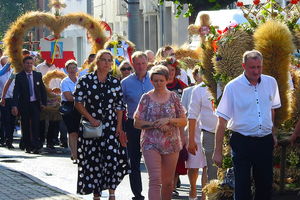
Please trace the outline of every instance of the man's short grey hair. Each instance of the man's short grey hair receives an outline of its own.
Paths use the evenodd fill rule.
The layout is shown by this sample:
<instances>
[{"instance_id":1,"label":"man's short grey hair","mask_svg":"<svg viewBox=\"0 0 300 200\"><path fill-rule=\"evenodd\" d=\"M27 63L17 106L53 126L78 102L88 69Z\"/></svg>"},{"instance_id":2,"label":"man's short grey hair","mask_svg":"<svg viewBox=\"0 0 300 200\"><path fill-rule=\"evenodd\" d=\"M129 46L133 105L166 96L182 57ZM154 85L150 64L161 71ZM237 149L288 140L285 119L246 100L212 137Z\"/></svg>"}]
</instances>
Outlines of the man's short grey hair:
<instances>
[{"instance_id":1,"label":"man's short grey hair","mask_svg":"<svg viewBox=\"0 0 300 200\"><path fill-rule=\"evenodd\" d=\"M243 55L243 63L245 63L250 59L261 59L259 60L263 61L263 57L261 53L262 52L260 52L257 50L253 50L249 51L246 51Z\"/></svg>"},{"instance_id":2,"label":"man's short grey hair","mask_svg":"<svg viewBox=\"0 0 300 200\"><path fill-rule=\"evenodd\" d=\"M167 81L169 78L169 71L167 67L163 65L155 65L154 68L153 66L149 72L150 73L150 77L151 81L153 77L155 75L161 75L165 77Z\"/></svg>"},{"instance_id":3,"label":"man's short grey hair","mask_svg":"<svg viewBox=\"0 0 300 200\"><path fill-rule=\"evenodd\" d=\"M134 63L136 58L138 58L142 57L146 58L147 62L148 61L148 57L147 56L144 52L140 51L136 51L136 53L135 51L131 57L132 59L133 64Z\"/></svg>"},{"instance_id":4,"label":"man's short grey hair","mask_svg":"<svg viewBox=\"0 0 300 200\"><path fill-rule=\"evenodd\" d=\"M146 50L145 52L146 56L148 53L152 53L154 56L154 52L151 50Z\"/></svg>"}]
</instances>

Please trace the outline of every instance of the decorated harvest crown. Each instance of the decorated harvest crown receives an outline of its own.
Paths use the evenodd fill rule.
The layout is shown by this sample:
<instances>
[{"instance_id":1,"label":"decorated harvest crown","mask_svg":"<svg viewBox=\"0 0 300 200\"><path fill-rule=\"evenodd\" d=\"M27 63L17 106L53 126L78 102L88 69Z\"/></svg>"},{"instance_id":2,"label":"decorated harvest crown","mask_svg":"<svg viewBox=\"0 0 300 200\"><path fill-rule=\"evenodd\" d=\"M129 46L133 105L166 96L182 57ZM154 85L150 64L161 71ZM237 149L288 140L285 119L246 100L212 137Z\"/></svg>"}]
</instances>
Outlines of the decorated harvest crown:
<instances>
[{"instance_id":1,"label":"decorated harvest crown","mask_svg":"<svg viewBox=\"0 0 300 200\"><path fill-rule=\"evenodd\" d=\"M91 53L95 53L102 49L107 39L104 32L105 28L100 24L98 20L89 15L85 13L71 13L64 15L60 15L60 10L67 5L62 3L58 0L52 0L49 5L50 7L55 9L55 14L48 13L35 11L29 12L19 17L16 21L12 23L10 27L7 31L4 37L3 41L6 48L5 50L10 59L10 61L16 72L20 72L22 69L22 47L24 43L24 36L28 30L32 29L33 27L46 26L49 30L53 32L53 37L55 41L61 38L61 32L70 25L78 25L86 29L90 35L92 48Z\"/></svg>"},{"instance_id":2,"label":"decorated harvest crown","mask_svg":"<svg viewBox=\"0 0 300 200\"><path fill-rule=\"evenodd\" d=\"M61 3L60 0L51 0L48 5L50 9L51 8L54 8L55 10L55 15L58 16L60 15L59 11L63 8L66 8L66 4L65 3Z\"/></svg>"},{"instance_id":3,"label":"decorated harvest crown","mask_svg":"<svg viewBox=\"0 0 300 200\"><path fill-rule=\"evenodd\" d=\"M260 24L264 23L268 20L274 20L279 21L284 23L288 26L290 30L295 30L293 29L298 28L297 20L300 18L299 11L300 13L298 4L299 0L291 0L290 3L283 8L279 3L274 0L269 0L264 3L261 3L260 0L253 0L253 4L249 7L245 6L242 2L238 2L237 1L236 6L241 8L241 9L244 14L244 16L248 21L251 26L255 28L256 27Z\"/></svg>"}]
</instances>

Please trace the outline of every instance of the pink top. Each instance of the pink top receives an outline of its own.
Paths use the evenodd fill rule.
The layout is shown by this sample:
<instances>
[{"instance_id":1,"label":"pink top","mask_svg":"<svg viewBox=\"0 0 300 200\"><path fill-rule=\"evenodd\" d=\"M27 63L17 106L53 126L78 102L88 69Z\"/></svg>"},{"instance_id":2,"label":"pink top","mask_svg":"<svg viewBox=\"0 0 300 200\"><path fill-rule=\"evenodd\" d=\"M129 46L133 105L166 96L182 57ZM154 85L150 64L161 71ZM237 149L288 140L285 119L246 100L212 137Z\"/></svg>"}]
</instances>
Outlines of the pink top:
<instances>
[{"instance_id":1,"label":"pink top","mask_svg":"<svg viewBox=\"0 0 300 200\"><path fill-rule=\"evenodd\" d=\"M185 108L181 105L179 97L177 96L175 92L171 92L170 97L167 101L163 103L159 103L155 101L150 97L149 93L144 94L141 99L137 109L134 116L141 120L154 122L155 121L162 118L180 118L185 116ZM181 140L179 128L174 126L170 126L170 130L171 134L166 134L156 128L150 129L143 129L141 136L141 146L143 150L156 150L163 154L168 154L178 152L182 149L182 145Z\"/></svg>"}]
</instances>

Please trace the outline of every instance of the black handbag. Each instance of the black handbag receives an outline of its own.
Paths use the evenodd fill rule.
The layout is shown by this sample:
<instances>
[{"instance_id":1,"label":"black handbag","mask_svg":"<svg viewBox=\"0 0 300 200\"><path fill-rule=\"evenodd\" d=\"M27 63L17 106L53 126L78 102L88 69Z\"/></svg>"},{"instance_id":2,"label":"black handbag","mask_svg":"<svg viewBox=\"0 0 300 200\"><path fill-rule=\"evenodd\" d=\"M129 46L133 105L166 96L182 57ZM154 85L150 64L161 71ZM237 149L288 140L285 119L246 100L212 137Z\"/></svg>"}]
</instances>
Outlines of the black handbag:
<instances>
[{"instance_id":1,"label":"black handbag","mask_svg":"<svg viewBox=\"0 0 300 200\"><path fill-rule=\"evenodd\" d=\"M73 102L69 102L71 103L61 103L63 104L59 107L59 111L61 115L65 115L70 114L73 110L74 109Z\"/></svg>"}]
</instances>

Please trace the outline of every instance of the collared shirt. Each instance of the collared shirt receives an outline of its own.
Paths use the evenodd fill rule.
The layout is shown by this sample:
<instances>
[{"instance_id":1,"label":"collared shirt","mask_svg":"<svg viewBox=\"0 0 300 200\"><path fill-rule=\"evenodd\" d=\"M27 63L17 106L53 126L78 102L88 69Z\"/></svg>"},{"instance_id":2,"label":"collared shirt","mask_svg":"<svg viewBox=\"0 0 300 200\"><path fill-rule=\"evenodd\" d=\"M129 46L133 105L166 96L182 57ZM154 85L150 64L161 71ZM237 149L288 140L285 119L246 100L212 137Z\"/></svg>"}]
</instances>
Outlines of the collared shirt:
<instances>
[{"instance_id":1,"label":"collared shirt","mask_svg":"<svg viewBox=\"0 0 300 200\"><path fill-rule=\"evenodd\" d=\"M75 92L75 88L77 83L77 82L78 81L74 82L68 77L64 78L61 82L61 97L62 101L68 101L64 95L63 93L66 92L71 92L73 95L74 90Z\"/></svg>"},{"instance_id":2,"label":"collared shirt","mask_svg":"<svg viewBox=\"0 0 300 200\"><path fill-rule=\"evenodd\" d=\"M135 73L133 73L121 81L122 90L123 90L124 101L127 106L128 113L127 114L128 118L133 118L134 113L138 105L142 95L146 93L154 88L150 80L149 74L147 73L145 77L141 80L139 80Z\"/></svg>"},{"instance_id":3,"label":"collared shirt","mask_svg":"<svg viewBox=\"0 0 300 200\"><path fill-rule=\"evenodd\" d=\"M261 76L260 82L255 86L250 83L244 74L242 74L228 83L225 87L223 95L216 112L217 116L221 117L228 121L227 127L231 130L237 132L246 136L261 137L265 136L272 133L273 122L272 121L272 109L275 109L281 107L279 92L276 80L272 76L262 75Z\"/></svg>"},{"instance_id":4,"label":"collared shirt","mask_svg":"<svg viewBox=\"0 0 300 200\"><path fill-rule=\"evenodd\" d=\"M0 77L0 98L2 95L3 89L7 80L9 80L13 71L10 67L7 72L1 76ZM10 85L4 98L11 98L13 97L14 81L12 81L12 83ZM3 67L0 68L1 70Z\"/></svg>"},{"instance_id":5,"label":"collared shirt","mask_svg":"<svg viewBox=\"0 0 300 200\"><path fill-rule=\"evenodd\" d=\"M30 80L31 82L33 95L31 96L30 97L30 102L36 101L36 98L34 85L33 76L33 72L29 73L25 72L26 74L27 81L30 73Z\"/></svg>"},{"instance_id":6,"label":"collared shirt","mask_svg":"<svg viewBox=\"0 0 300 200\"><path fill-rule=\"evenodd\" d=\"M193 89L197 86L195 85L184 89L181 97L181 102L184 107L187 112L189 107L189 106L191 99L191 97ZM195 132L195 142L197 143L201 143L201 136L199 127L196 127ZM187 136L188 134L188 127L187 125L184 129L184 132ZM185 114L188 115L188 112Z\"/></svg>"},{"instance_id":7,"label":"collared shirt","mask_svg":"<svg viewBox=\"0 0 300 200\"><path fill-rule=\"evenodd\" d=\"M47 72L56 70L64 72L64 71L59 68L58 69L55 65L51 65L50 68L46 63L46 61L43 62L38 65L37 64L36 70L37 72L41 72L43 77L44 76ZM54 88L60 88L61 79L55 78L51 80L49 84L49 88L53 89Z\"/></svg>"},{"instance_id":8,"label":"collared shirt","mask_svg":"<svg viewBox=\"0 0 300 200\"><path fill-rule=\"evenodd\" d=\"M194 88L192 92L191 101L189 105L188 114L188 119L194 119L198 120L198 125L200 128L213 133L215 132L215 130L217 122L217 117L214 112L213 107L212 101L212 97L209 91L208 92L208 87L205 87L205 84L202 82Z\"/></svg>"}]
</instances>

